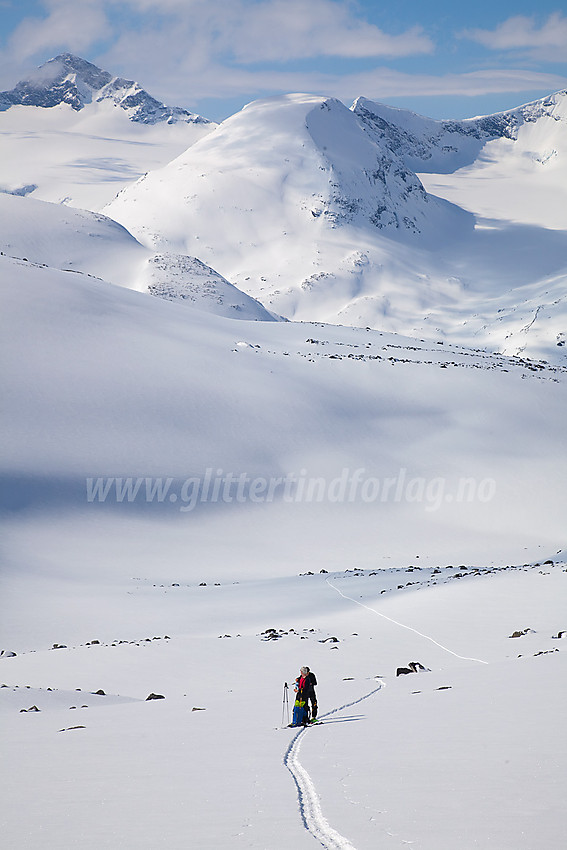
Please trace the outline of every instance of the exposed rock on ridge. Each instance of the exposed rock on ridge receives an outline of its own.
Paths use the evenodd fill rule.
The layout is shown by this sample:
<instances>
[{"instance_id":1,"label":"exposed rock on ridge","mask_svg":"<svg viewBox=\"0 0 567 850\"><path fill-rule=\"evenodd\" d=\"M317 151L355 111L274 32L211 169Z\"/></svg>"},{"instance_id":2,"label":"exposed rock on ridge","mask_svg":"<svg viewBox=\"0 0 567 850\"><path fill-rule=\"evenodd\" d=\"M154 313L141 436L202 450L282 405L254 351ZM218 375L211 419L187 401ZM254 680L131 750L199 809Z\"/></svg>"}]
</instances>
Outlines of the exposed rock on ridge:
<instances>
[{"instance_id":1,"label":"exposed rock on ridge","mask_svg":"<svg viewBox=\"0 0 567 850\"><path fill-rule=\"evenodd\" d=\"M78 112L91 102L110 101L127 112L131 121L147 124L162 122L210 123L205 118L178 107L166 106L151 96L136 82L116 77L85 60L65 52L43 64L27 79L19 82L12 90L0 93L0 111L15 105L36 106L50 108L65 103Z\"/></svg>"}]
</instances>

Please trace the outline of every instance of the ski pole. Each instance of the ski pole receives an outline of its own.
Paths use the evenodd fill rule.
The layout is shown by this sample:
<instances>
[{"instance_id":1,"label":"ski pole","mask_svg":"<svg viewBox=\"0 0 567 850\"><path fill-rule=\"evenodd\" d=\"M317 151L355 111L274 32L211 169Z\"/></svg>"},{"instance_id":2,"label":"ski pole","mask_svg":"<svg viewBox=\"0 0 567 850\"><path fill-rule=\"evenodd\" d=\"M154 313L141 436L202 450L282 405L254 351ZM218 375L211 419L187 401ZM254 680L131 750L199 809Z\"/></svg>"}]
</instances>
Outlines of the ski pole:
<instances>
[{"instance_id":1,"label":"ski pole","mask_svg":"<svg viewBox=\"0 0 567 850\"><path fill-rule=\"evenodd\" d=\"M289 713L288 690L288 685L285 681L283 688L282 714L282 727L284 724L284 716L287 712L287 725L290 721Z\"/></svg>"}]
</instances>

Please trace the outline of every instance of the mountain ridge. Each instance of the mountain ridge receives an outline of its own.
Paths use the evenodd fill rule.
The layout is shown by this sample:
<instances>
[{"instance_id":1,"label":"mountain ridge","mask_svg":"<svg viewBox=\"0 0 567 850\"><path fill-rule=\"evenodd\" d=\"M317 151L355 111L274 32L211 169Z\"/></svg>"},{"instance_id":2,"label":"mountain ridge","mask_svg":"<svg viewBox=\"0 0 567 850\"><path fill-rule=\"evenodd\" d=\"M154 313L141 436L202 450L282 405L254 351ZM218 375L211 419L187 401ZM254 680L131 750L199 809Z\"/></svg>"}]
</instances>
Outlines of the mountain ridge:
<instances>
[{"instance_id":1,"label":"mountain ridge","mask_svg":"<svg viewBox=\"0 0 567 850\"><path fill-rule=\"evenodd\" d=\"M543 98L506 111L462 120L437 120L362 97L356 99L351 108L371 135L403 158L408 167L424 172L441 168L449 170L463 165L462 155L464 146L472 162L471 154L477 155L485 143L501 138L516 142L519 130L523 125L536 123L540 118L549 117L556 121L562 121L567 115L567 90L560 90Z\"/></svg>"},{"instance_id":2,"label":"mountain ridge","mask_svg":"<svg viewBox=\"0 0 567 850\"><path fill-rule=\"evenodd\" d=\"M145 124L153 124L164 121L174 123L179 122L211 124L208 119L179 107L169 107L152 97L137 82L114 76L88 61L69 53L63 53L47 61L28 77L17 83L13 90L0 92L0 111L15 105L34 106L49 108L65 103L77 112L93 101L108 100L127 112L130 121Z\"/></svg>"}]
</instances>

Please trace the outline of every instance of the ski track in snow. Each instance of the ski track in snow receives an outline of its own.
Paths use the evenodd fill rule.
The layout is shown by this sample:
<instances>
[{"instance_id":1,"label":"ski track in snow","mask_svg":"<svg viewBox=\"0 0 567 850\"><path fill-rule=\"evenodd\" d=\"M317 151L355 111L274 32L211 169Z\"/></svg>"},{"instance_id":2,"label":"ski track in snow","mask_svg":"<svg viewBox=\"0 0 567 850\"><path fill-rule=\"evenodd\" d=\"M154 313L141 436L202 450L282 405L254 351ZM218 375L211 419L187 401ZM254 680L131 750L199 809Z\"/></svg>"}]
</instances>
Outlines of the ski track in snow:
<instances>
[{"instance_id":1,"label":"ski track in snow","mask_svg":"<svg viewBox=\"0 0 567 850\"><path fill-rule=\"evenodd\" d=\"M298 791L298 797L301 816L305 827L322 846L328 850L356 850L349 840L343 836L330 826L323 813L314 782L299 760L299 754L303 737L308 727L304 727L293 738L285 754L283 762L292 775ZM357 699L321 715L321 719L329 717L367 699L382 689L384 685L381 681L379 686L368 693Z\"/></svg>"},{"instance_id":2,"label":"ski track in snow","mask_svg":"<svg viewBox=\"0 0 567 850\"><path fill-rule=\"evenodd\" d=\"M331 827L323 814L317 791L312 779L299 760L299 754L306 727L300 730L292 740L285 754L283 762L292 775L297 788L301 816L305 827L321 845L329 850L356 850L350 841ZM402 623L351 597L344 593L326 578L326 583L343 598L381 617L394 625L406 629L431 642L444 651L462 660L472 661L482 664L489 664L481 659L460 655L437 641L433 638L406 624ZM356 700L341 706L321 716L321 719L342 711L367 699L385 686L381 681L379 686Z\"/></svg>"},{"instance_id":3,"label":"ski track in snow","mask_svg":"<svg viewBox=\"0 0 567 850\"><path fill-rule=\"evenodd\" d=\"M326 583L342 597L379 616L393 624L408 630L425 639L431 642L444 651L462 660L473 661L482 664L488 664L488 662L477 658L463 656L457 653L440 643L430 636L423 633L412 627L395 620L367 605L347 595L329 581L327 578Z\"/></svg>"}]
</instances>

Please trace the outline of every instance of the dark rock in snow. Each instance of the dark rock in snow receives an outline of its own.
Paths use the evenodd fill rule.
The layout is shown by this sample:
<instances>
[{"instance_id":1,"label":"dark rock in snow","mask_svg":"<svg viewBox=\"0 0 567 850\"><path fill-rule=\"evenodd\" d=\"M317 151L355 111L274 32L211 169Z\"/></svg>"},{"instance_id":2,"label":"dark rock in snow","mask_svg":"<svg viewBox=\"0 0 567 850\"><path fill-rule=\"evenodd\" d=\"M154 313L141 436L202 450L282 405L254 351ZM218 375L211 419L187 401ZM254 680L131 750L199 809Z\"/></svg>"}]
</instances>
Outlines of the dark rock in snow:
<instances>
[{"instance_id":1,"label":"dark rock in snow","mask_svg":"<svg viewBox=\"0 0 567 850\"><path fill-rule=\"evenodd\" d=\"M410 662L407 667L401 667L397 668L396 673L396 677L402 675L406 675L411 673L415 673L420 671L425 672L430 672L429 668L427 668L419 662Z\"/></svg>"}]
</instances>

